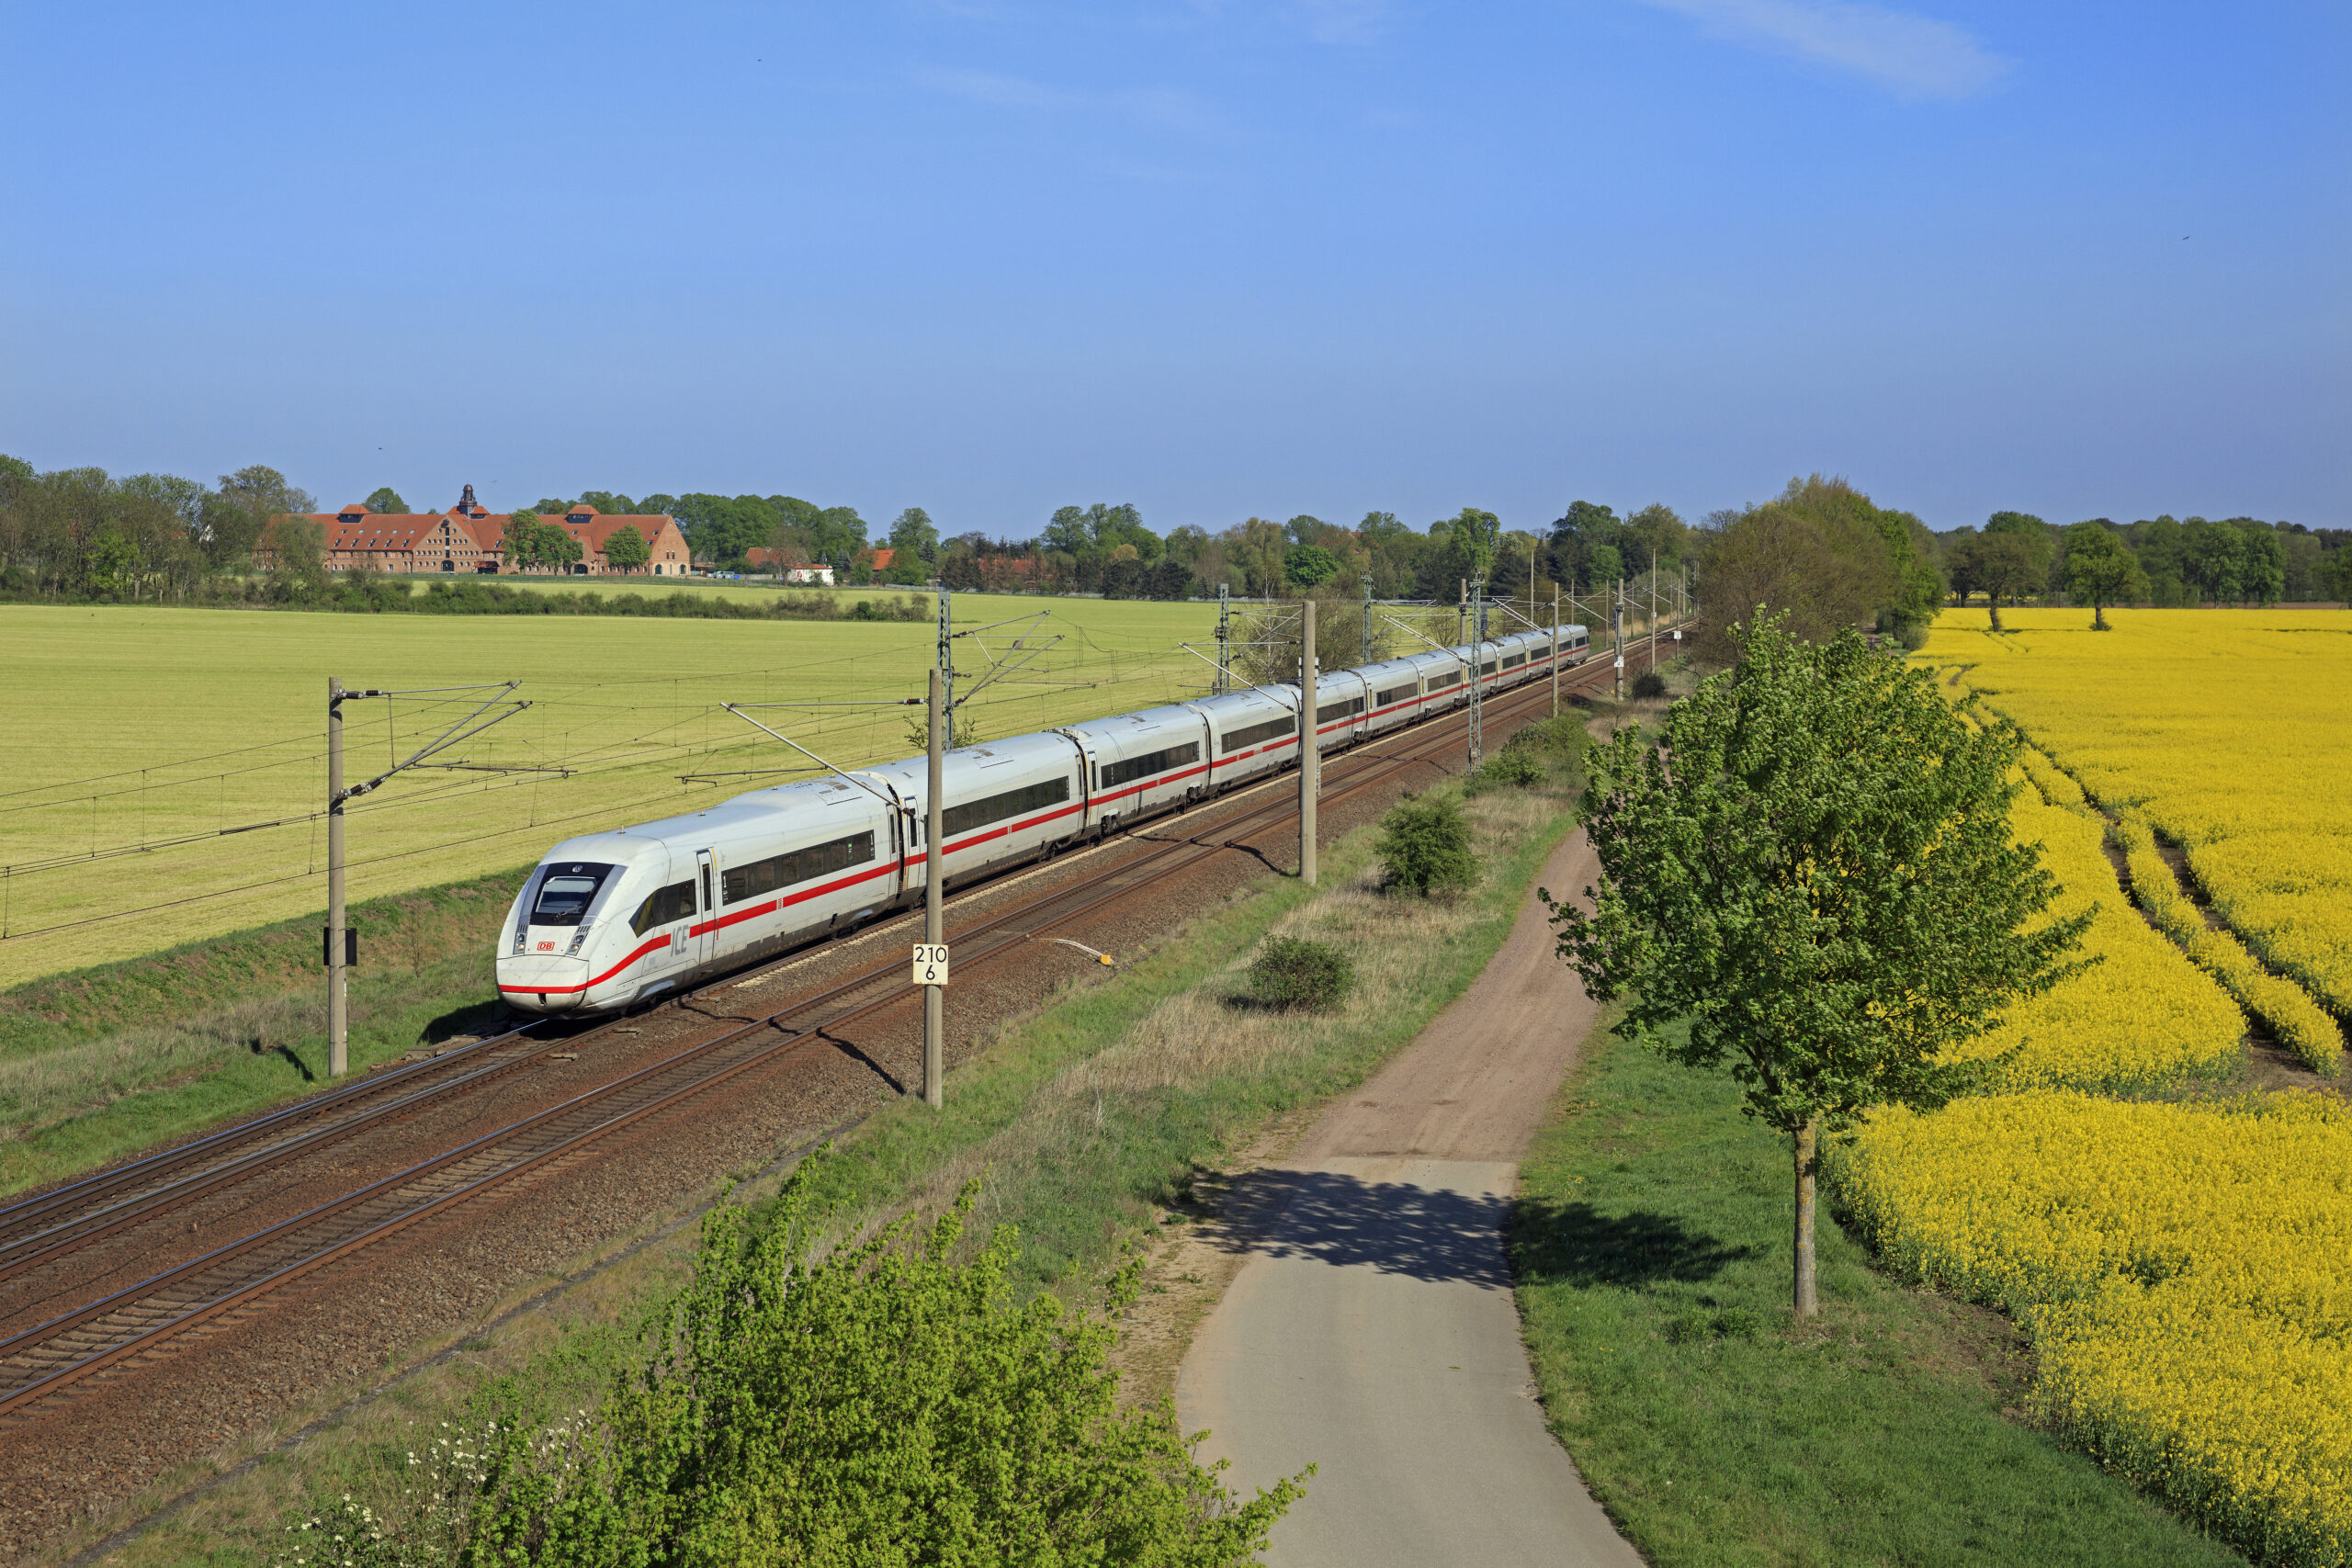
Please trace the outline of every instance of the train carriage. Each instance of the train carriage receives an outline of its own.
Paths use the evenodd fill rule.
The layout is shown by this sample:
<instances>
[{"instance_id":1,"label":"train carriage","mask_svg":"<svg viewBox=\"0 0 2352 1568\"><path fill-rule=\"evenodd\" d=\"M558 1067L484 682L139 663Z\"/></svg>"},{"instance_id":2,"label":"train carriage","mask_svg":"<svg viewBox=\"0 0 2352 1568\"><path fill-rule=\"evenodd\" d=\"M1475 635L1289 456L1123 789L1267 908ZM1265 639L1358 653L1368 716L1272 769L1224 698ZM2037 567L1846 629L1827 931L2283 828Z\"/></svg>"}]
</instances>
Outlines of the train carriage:
<instances>
[{"instance_id":1,"label":"train carriage","mask_svg":"<svg viewBox=\"0 0 2352 1568\"><path fill-rule=\"evenodd\" d=\"M1467 702L1468 688L1464 680L1465 661L1452 650L1432 650L1410 656L1420 676L1423 698L1419 712L1423 715L1440 713Z\"/></svg>"},{"instance_id":2,"label":"train carriage","mask_svg":"<svg viewBox=\"0 0 2352 1568\"><path fill-rule=\"evenodd\" d=\"M1295 762L1298 753L1298 688L1286 685L1249 689L1204 699L1194 705L1208 720L1213 737L1212 774L1219 793Z\"/></svg>"},{"instance_id":3,"label":"train carriage","mask_svg":"<svg viewBox=\"0 0 2352 1568\"><path fill-rule=\"evenodd\" d=\"M1369 705L1369 688L1361 671L1350 670L1327 674L1317 671L1315 726L1318 750L1337 750L1354 743L1365 734L1365 717Z\"/></svg>"},{"instance_id":4,"label":"train carriage","mask_svg":"<svg viewBox=\"0 0 2352 1568\"><path fill-rule=\"evenodd\" d=\"M1213 736L1209 716L1196 705L1173 705L1065 728L1057 732L1072 740L1082 753L1090 792L1086 828L1097 833L1114 830L1121 820L1130 821L1210 795Z\"/></svg>"},{"instance_id":5,"label":"train carriage","mask_svg":"<svg viewBox=\"0 0 2352 1568\"><path fill-rule=\"evenodd\" d=\"M939 863L950 884L1036 855L1078 837L1083 825L1088 795L1078 747L1064 734L1020 736L950 751L944 761L943 850ZM920 846L927 812L927 761L911 758L870 771L903 801L913 826L907 890L919 888L932 863Z\"/></svg>"},{"instance_id":6,"label":"train carriage","mask_svg":"<svg viewBox=\"0 0 2352 1568\"><path fill-rule=\"evenodd\" d=\"M1419 668L1411 658L1397 658L1365 667L1356 671L1365 680L1368 694L1364 734L1377 734L1407 725L1419 716L1421 704Z\"/></svg>"}]
</instances>

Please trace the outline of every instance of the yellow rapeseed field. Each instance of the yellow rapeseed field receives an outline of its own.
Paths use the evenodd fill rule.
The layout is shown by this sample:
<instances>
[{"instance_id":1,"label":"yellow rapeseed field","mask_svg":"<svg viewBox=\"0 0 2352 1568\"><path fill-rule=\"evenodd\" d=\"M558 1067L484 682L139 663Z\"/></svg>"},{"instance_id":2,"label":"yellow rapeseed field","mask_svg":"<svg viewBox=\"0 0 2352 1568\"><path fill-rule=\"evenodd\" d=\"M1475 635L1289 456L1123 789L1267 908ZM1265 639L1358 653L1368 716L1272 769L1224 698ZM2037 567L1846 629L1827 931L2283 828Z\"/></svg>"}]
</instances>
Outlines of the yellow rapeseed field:
<instances>
[{"instance_id":1,"label":"yellow rapeseed field","mask_svg":"<svg viewBox=\"0 0 2352 1568\"><path fill-rule=\"evenodd\" d=\"M2018 725L2109 810L2132 812L2186 850L2189 868L2231 928L2269 965L2298 981L2340 1013L2352 1012L2352 612L2281 607L2266 610L2117 611L2111 632L2092 632L2084 609L2005 612L2007 635L1991 635L1982 611L1946 611L1920 659L1948 671Z\"/></svg>"},{"instance_id":2,"label":"yellow rapeseed field","mask_svg":"<svg viewBox=\"0 0 2352 1568\"><path fill-rule=\"evenodd\" d=\"M350 897L375 897L532 862L562 836L642 819L786 778L807 761L718 706L721 702L882 704L922 694L936 633L926 622L772 621L564 616L444 616L10 604L0 610L0 987L323 908L324 679L416 694L346 705L347 782L366 781L493 694L484 683L515 679L532 707L436 760L468 766L409 774L349 810ZM1004 735L1198 694L1215 671L1176 646L1214 637L1215 605L968 596L956 599L959 629L1045 612L1041 633L1060 639L974 702L982 735ZM757 716L843 766L910 754L908 707L767 708ZM959 643L958 668L977 671L1009 655L1012 626Z\"/></svg>"},{"instance_id":3,"label":"yellow rapeseed field","mask_svg":"<svg viewBox=\"0 0 2352 1568\"><path fill-rule=\"evenodd\" d=\"M2055 1086L2129 1091L2228 1074L2242 1065L2244 1020L2227 995L2130 906L2100 846L2103 828L2066 777L2028 753L2030 784L2012 807L2013 830L2019 840L2040 843L2044 863L2063 887L2046 917L2060 919L2098 906L2084 948L2102 960L2088 970L2012 1009L2001 1027L1970 1044L1963 1053L1973 1058L2010 1054L2000 1080L2006 1088Z\"/></svg>"},{"instance_id":4,"label":"yellow rapeseed field","mask_svg":"<svg viewBox=\"0 0 2352 1568\"><path fill-rule=\"evenodd\" d=\"M1896 1270L2006 1307L2029 1327L2039 1353L2038 1412L2102 1461L2269 1563L2342 1564L2352 1543L2352 1110L2330 1097L2297 1091L2194 1103L2130 1103L2057 1090L1963 1100L1927 1117L1885 1111L1832 1159L1839 1195Z\"/></svg>"},{"instance_id":5,"label":"yellow rapeseed field","mask_svg":"<svg viewBox=\"0 0 2352 1568\"><path fill-rule=\"evenodd\" d=\"M1996 1090L1928 1114L1885 1110L1829 1161L1838 1195L1895 1271L2004 1306L2030 1329L2039 1355L2038 1413L2070 1439L2267 1562L2344 1564L2352 1539L2352 1109L2332 1097L2300 1092L2134 1104L2102 1094L2149 1093L2225 1072L2238 1058L2242 1005L2315 1069L2335 1070L2341 1032L2300 981L2342 1005L2352 919L2352 793L2338 783L2352 728L2352 617L2332 612L2122 612L2106 635L2072 609L2005 615L2015 634L1991 637L1981 615L1946 614L1922 656L2029 734L2013 823L2065 887L2057 914L2101 905L2085 944L2104 962L2015 1010L1980 1051L2017 1050ZM2160 852L2156 833L2180 843L2232 930L2212 930ZM2109 833L2121 849L2143 915L2132 908L2101 844Z\"/></svg>"}]
</instances>

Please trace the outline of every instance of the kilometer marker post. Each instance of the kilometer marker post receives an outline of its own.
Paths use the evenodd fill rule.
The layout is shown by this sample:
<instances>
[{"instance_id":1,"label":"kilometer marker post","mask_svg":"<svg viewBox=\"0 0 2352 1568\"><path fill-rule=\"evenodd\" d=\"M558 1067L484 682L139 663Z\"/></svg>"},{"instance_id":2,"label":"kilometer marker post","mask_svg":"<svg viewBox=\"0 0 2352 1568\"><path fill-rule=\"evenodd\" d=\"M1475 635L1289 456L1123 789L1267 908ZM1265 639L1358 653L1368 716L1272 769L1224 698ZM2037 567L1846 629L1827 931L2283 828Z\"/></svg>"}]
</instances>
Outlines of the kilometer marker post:
<instances>
[{"instance_id":1,"label":"kilometer marker post","mask_svg":"<svg viewBox=\"0 0 2352 1568\"><path fill-rule=\"evenodd\" d=\"M1310 598L1302 602L1301 711L1301 749L1299 759L1300 873L1301 882L1311 886L1317 882L1317 808L1319 791L1319 739L1317 735L1317 672L1316 641L1316 603Z\"/></svg>"},{"instance_id":2,"label":"kilometer marker post","mask_svg":"<svg viewBox=\"0 0 2352 1568\"><path fill-rule=\"evenodd\" d=\"M924 944L944 955L944 762L946 720L944 671L935 665L930 672L925 842L926 876ZM925 983L922 1090L927 1105L935 1110L944 1109L944 985Z\"/></svg>"}]
</instances>

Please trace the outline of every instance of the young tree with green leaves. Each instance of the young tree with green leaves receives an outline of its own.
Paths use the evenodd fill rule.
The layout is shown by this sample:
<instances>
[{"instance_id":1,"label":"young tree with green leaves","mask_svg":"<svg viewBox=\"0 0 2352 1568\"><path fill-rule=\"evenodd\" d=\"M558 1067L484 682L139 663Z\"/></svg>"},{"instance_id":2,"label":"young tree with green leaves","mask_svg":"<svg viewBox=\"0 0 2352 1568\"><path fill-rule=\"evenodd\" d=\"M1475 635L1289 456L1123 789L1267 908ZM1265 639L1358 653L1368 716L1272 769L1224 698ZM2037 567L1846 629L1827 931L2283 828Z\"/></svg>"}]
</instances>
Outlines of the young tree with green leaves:
<instances>
[{"instance_id":1,"label":"young tree with green leaves","mask_svg":"<svg viewBox=\"0 0 2352 1568\"><path fill-rule=\"evenodd\" d=\"M391 487L382 486L371 492L363 502L372 513L379 514L409 514L410 508L402 497Z\"/></svg>"},{"instance_id":2,"label":"young tree with green leaves","mask_svg":"<svg viewBox=\"0 0 2352 1568\"><path fill-rule=\"evenodd\" d=\"M2087 599L2094 604L2094 629L2109 630L2104 615L2105 603L2134 598L2146 590L2147 581L2136 558L2118 532L2094 520L2071 525L2064 532L2064 576L2068 592L2077 600Z\"/></svg>"},{"instance_id":3,"label":"young tree with green leaves","mask_svg":"<svg viewBox=\"0 0 2352 1568\"><path fill-rule=\"evenodd\" d=\"M632 523L616 529L606 539L604 551L607 565L626 572L640 570L650 561L650 543Z\"/></svg>"},{"instance_id":4,"label":"young tree with green leaves","mask_svg":"<svg viewBox=\"0 0 2352 1568\"><path fill-rule=\"evenodd\" d=\"M1628 999L1616 1032L1700 1067L1727 1066L1745 1090L1745 1111L1792 1140L1795 1190L1793 1303L1800 1317L1815 1313L1815 1176L1820 1137L1846 1132L1881 1103L1929 1109L1981 1081L1988 1065L1955 1062L1951 1050L1995 1027L2005 1009L2081 968L2067 957L2092 917L2041 918L2058 887L2032 846L2013 841L2008 820L2015 740L2007 728L1972 728L1937 692L1930 673L1870 649L1851 626L1821 646L1791 638L1776 616L1733 631L1739 661L1674 705L1655 745L1628 726L1592 753L1581 816L1602 868L1589 912L1542 892L1558 931L1557 948L1600 1000Z\"/></svg>"},{"instance_id":5,"label":"young tree with green leaves","mask_svg":"<svg viewBox=\"0 0 2352 1568\"><path fill-rule=\"evenodd\" d=\"M510 514L503 531L500 553L509 565L518 570L525 570L541 563L540 516L536 511L525 510Z\"/></svg>"},{"instance_id":6,"label":"young tree with green leaves","mask_svg":"<svg viewBox=\"0 0 2352 1568\"><path fill-rule=\"evenodd\" d=\"M535 557L552 571L564 572L585 557L582 541L560 524L540 520L533 531Z\"/></svg>"}]
</instances>

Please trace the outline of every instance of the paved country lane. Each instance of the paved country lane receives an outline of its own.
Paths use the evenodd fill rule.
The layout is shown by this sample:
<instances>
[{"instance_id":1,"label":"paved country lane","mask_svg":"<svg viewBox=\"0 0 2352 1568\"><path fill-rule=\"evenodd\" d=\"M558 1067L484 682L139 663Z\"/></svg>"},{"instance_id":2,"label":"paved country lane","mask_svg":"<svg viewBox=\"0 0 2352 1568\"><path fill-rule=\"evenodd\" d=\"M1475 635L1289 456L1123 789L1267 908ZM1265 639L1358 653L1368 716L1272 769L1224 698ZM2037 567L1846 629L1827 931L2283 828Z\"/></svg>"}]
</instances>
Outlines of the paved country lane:
<instances>
[{"instance_id":1,"label":"paved country lane","mask_svg":"<svg viewBox=\"0 0 2352 1568\"><path fill-rule=\"evenodd\" d=\"M1317 1463L1306 1497L1275 1529L1267 1561L1280 1568L1564 1565L1633 1568L1641 1562L1588 1495L1572 1462L1544 1427L1521 1338L1501 1234L1522 1156L1597 1010L1552 952L1552 934L1532 891L1509 940L1481 976L1370 1083L1325 1112L1290 1161L1243 1179L1258 1222L1241 1240L1250 1254L1196 1337L1179 1374L1177 1396L1185 1429L1213 1428L1203 1457L1232 1460L1228 1481L1245 1490ZM1581 833L1555 853L1539 881L1558 894L1582 890L1597 871Z\"/></svg>"}]
</instances>

